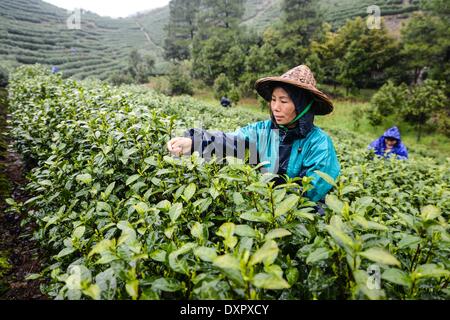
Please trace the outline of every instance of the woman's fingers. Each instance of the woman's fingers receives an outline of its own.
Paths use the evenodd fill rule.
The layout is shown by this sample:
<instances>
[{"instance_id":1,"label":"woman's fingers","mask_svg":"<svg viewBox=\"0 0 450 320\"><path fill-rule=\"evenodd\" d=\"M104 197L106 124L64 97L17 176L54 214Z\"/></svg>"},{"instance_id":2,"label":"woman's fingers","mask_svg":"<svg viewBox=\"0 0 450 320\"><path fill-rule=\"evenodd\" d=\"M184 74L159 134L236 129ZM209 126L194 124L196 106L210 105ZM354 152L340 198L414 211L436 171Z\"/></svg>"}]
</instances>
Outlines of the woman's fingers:
<instances>
[{"instance_id":1,"label":"woman's fingers","mask_svg":"<svg viewBox=\"0 0 450 320\"><path fill-rule=\"evenodd\" d=\"M179 149L178 144L177 145L178 138L174 138L170 140L169 140L167 144L168 151L174 154L180 151L176 149Z\"/></svg>"},{"instance_id":2,"label":"woman's fingers","mask_svg":"<svg viewBox=\"0 0 450 320\"><path fill-rule=\"evenodd\" d=\"M172 139L168 141L167 144L167 148L169 151L170 152L174 151L173 150L173 147L174 139Z\"/></svg>"},{"instance_id":3,"label":"woman's fingers","mask_svg":"<svg viewBox=\"0 0 450 320\"><path fill-rule=\"evenodd\" d=\"M167 143L167 147L169 151L170 152L174 155L178 156L182 154L188 153L190 151L191 143L191 139L187 138L177 137L172 139Z\"/></svg>"},{"instance_id":4,"label":"woman's fingers","mask_svg":"<svg viewBox=\"0 0 450 320\"><path fill-rule=\"evenodd\" d=\"M179 151L183 149L183 140L179 139L177 139L177 141L176 139L172 145L172 148L177 151Z\"/></svg>"}]
</instances>

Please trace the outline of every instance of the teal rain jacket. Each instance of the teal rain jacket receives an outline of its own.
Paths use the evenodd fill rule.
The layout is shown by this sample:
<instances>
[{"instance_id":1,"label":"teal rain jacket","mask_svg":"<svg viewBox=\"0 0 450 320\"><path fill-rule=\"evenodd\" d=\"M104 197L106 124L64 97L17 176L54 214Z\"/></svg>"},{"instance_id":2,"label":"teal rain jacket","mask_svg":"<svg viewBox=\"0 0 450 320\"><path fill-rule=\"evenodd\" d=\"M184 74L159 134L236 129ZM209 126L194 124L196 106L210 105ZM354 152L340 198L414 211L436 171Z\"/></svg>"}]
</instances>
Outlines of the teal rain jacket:
<instances>
[{"instance_id":1,"label":"teal rain jacket","mask_svg":"<svg viewBox=\"0 0 450 320\"><path fill-rule=\"evenodd\" d=\"M306 194L313 201L318 201L323 199L332 186L315 173L316 169L329 175L335 180L340 174L340 167L334 147L331 138L319 128L314 125L305 138L296 140L293 142L286 173L291 178L301 176L313 177L312 185L315 187ZM278 173L278 166L280 137L279 131L272 128L272 121L268 120L251 124L236 131L235 134L243 139L256 143L258 153L260 162L270 162L265 167L268 172Z\"/></svg>"},{"instance_id":2,"label":"teal rain jacket","mask_svg":"<svg viewBox=\"0 0 450 320\"><path fill-rule=\"evenodd\" d=\"M314 188L308 191L306 195L311 200L316 202L323 199L332 186L313 171L317 170L325 173L335 179L340 175L340 167L334 147L331 138L319 128L314 125L304 138L300 138L293 141L286 170L286 174L291 178L304 176L313 177L312 184ZM232 133L222 133L210 134L205 131L194 132L199 129L191 129L187 136L193 138L193 142L192 151L198 150L202 151L210 145L214 145L214 148L231 150L236 149L237 141L245 141L246 146L255 144L259 162L268 162L263 168L267 171L274 173L279 173L279 163L280 130L274 128L271 120L253 123ZM194 139L197 134L198 139Z\"/></svg>"}]
</instances>

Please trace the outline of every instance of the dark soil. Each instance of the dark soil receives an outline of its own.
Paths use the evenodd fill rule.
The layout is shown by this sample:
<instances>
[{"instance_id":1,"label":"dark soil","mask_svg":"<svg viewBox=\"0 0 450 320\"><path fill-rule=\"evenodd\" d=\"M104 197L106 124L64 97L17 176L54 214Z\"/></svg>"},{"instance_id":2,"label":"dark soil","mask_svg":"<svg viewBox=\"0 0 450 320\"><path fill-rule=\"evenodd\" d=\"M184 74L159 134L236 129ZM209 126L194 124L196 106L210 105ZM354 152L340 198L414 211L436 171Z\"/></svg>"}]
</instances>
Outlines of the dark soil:
<instances>
[{"instance_id":1,"label":"dark soil","mask_svg":"<svg viewBox=\"0 0 450 320\"><path fill-rule=\"evenodd\" d=\"M7 266L0 265L0 300L13 300L48 299L45 295L41 293L40 286L43 281L37 280L25 280L26 276L32 273L39 273L45 264L45 252L42 250L37 242L31 239L35 227L32 224L28 223L21 226L21 222L25 217L23 214L19 216L15 213L7 211L8 206L5 202L5 198L12 198L17 202L26 201L29 197L23 189L27 182L25 178L24 165L19 155L8 146L11 142L11 138L7 133L6 121L7 107L5 91L0 89L0 258L7 262Z\"/></svg>"}]
</instances>

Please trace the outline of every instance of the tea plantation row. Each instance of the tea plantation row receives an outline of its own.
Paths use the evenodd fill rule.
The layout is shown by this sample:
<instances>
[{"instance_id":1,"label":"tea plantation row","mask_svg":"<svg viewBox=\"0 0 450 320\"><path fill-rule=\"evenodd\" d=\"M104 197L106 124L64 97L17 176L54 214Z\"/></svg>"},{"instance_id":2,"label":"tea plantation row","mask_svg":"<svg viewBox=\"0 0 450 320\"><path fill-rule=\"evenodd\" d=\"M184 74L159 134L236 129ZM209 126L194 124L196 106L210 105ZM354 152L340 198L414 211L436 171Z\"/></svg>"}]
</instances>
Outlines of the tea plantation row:
<instances>
[{"instance_id":1,"label":"tea plantation row","mask_svg":"<svg viewBox=\"0 0 450 320\"><path fill-rule=\"evenodd\" d=\"M196 155L179 159L168 156L165 146L170 137L201 121L204 127L227 130L258 120L253 114L203 105L191 99L173 99L134 87L114 88L100 82L83 83L49 74L39 67L21 67L11 76L10 91L11 125L16 147L27 161L36 165L28 175L27 189L32 198L25 203L8 200L12 210L26 213L37 226L35 236L52 255L50 265L38 276L46 280L42 290L55 299L412 299L449 299L450 241L448 220L450 203L449 178L449 162L440 164L426 158L405 161L370 159L372 155L365 150L365 143L346 132L332 132L343 173L335 183L325 176L334 187L326 199L326 214L321 216L313 212L314 204L302 195L310 186L308 178L275 187L269 182L272 177L238 160L229 159L228 164L206 163Z\"/></svg>"}]
</instances>

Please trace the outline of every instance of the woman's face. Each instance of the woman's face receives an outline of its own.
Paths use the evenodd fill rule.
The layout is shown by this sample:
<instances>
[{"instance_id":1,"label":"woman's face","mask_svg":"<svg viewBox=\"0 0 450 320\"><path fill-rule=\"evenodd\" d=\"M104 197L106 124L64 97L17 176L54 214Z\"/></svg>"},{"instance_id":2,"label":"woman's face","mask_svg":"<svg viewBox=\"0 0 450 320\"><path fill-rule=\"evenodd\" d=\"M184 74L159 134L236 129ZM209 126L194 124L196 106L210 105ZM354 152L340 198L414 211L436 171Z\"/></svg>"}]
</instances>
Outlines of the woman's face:
<instances>
[{"instance_id":1,"label":"woman's face","mask_svg":"<svg viewBox=\"0 0 450 320\"><path fill-rule=\"evenodd\" d=\"M272 99L270 104L272 112L277 124L282 125L287 125L296 117L296 113L295 106L288 94L284 89L280 87L276 87L272 93Z\"/></svg>"},{"instance_id":2,"label":"woman's face","mask_svg":"<svg viewBox=\"0 0 450 320\"><path fill-rule=\"evenodd\" d=\"M389 148L393 148L397 142L397 140L392 138L385 138L385 143L388 149Z\"/></svg>"}]
</instances>

